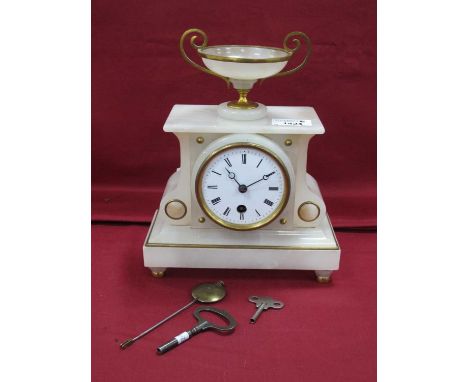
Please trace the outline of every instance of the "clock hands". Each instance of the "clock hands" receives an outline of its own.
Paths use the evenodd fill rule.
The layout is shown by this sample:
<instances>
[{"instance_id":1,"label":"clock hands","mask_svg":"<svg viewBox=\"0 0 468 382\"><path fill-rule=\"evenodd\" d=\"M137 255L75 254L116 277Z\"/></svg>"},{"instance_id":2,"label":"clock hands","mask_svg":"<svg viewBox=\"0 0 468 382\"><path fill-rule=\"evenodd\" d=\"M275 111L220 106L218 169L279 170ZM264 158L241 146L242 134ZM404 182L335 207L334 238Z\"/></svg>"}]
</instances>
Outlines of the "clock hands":
<instances>
[{"instance_id":1,"label":"clock hands","mask_svg":"<svg viewBox=\"0 0 468 382\"><path fill-rule=\"evenodd\" d=\"M230 171L226 168L225 168L228 173L228 177L231 179L232 179L237 183L239 187L238 188L239 192L244 193L247 191L247 186L241 184L237 181L235 173Z\"/></svg>"},{"instance_id":2,"label":"clock hands","mask_svg":"<svg viewBox=\"0 0 468 382\"><path fill-rule=\"evenodd\" d=\"M230 171L226 168L225 168L228 173L228 177L231 179L232 179L240 186L241 186L239 182L237 181L235 173Z\"/></svg>"},{"instance_id":3,"label":"clock hands","mask_svg":"<svg viewBox=\"0 0 468 382\"><path fill-rule=\"evenodd\" d=\"M228 168L225 168L228 173L228 177L236 182L239 187L238 188L239 192L244 193L247 191L248 187L249 187L263 180L268 180L271 175L275 174L275 171L272 172L268 174L264 175L258 180L248 185L240 184L236 178L236 174L233 172L228 170Z\"/></svg>"},{"instance_id":4,"label":"clock hands","mask_svg":"<svg viewBox=\"0 0 468 382\"><path fill-rule=\"evenodd\" d=\"M256 181L252 183L245 187L247 187L247 188L263 180L268 180L268 178L272 175L276 173L274 171L268 174L264 175L263 176L263 177Z\"/></svg>"}]
</instances>

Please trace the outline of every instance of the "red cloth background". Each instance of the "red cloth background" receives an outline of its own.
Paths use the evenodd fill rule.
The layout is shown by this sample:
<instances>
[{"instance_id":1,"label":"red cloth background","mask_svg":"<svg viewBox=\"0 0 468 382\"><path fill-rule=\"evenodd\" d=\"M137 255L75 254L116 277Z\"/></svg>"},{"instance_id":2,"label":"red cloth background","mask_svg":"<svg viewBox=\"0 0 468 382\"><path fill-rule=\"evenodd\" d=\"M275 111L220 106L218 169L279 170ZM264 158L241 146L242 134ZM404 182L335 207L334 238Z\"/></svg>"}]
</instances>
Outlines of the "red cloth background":
<instances>
[{"instance_id":1,"label":"red cloth background","mask_svg":"<svg viewBox=\"0 0 468 382\"><path fill-rule=\"evenodd\" d=\"M313 44L313 53L310 61L303 70L292 76L268 80L252 89L251 98L267 105L303 105L315 107L326 129L326 133L313 139L310 144L308 168L321 187L332 221L336 227L367 227L376 225L376 4L368 0L320 1L306 0L282 1L262 0L210 1L204 0L166 1L94 0L92 18L92 96L93 124L92 135L93 219L97 221L122 220L126 221L149 222L159 201L168 178L179 164L178 143L174 135L163 133L162 127L173 104L217 104L236 97L235 90L227 89L223 81L198 71L183 60L178 49L179 36L188 28L197 27L207 32L209 44L235 43L280 46L287 32L298 30L309 34Z\"/></svg>"},{"instance_id":2,"label":"red cloth background","mask_svg":"<svg viewBox=\"0 0 468 382\"><path fill-rule=\"evenodd\" d=\"M342 232L359 229L374 230L376 224L376 3L368 0L216 1L92 0L92 218L95 223L92 228L92 374L93 381L148 381L161 380L245 381L307 380L368 382L376 379L375 233ZM318 180L342 249L341 269L335 275L332 285L320 285L312 281L310 272L284 271L170 270L166 279L155 280L143 266L141 246L151 218L160 201L167 179L179 164L178 141L173 135L163 133L162 127L173 104L218 104L237 95L221 81L196 70L183 61L178 50L178 42L182 32L193 26L205 30L211 44L235 43L280 46L287 32L298 30L309 34L313 44L312 58L303 70L293 76L269 80L253 89L250 97L267 105L302 105L315 107L326 129L325 135L315 137L310 144L308 171ZM194 324L191 312L185 312L125 351L119 351L118 342L137 333L189 301L189 291L196 283L223 278L228 288L228 297L217 305L230 311L240 322L235 334L223 338L211 333L202 334L162 357L154 355L154 347ZM284 310L264 313L256 325L247 324L255 308L247 300L248 294L274 295L286 303Z\"/></svg>"},{"instance_id":3,"label":"red cloth background","mask_svg":"<svg viewBox=\"0 0 468 382\"><path fill-rule=\"evenodd\" d=\"M338 233L337 237L345 251L342 257L341 269L335 273L333 283L326 285L314 283L311 272L299 271L219 270L185 269L170 270L164 279L154 279L142 265L141 245L147 231L147 226L132 225L124 226L94 225L92 233L93 242L92 271L93 292L92 297L92 369L93 381L129 382L170 381L204 382L221 381L229 382L250 381L268 382L283 381L365 382L376 381L376 324L375 233ZM119 350L118 343L137 334L191 301L190 290L199 282L223 279L228 293L225 299L214 305L230 312L239 323L233 335L223 336L210 332L202 333L162 356L155 355L155 348L181 332L194 327L193 308L178 315L124 351ZM274 296L285 303L284 309L264 311L254 326L248 322L256 307L246 299L253 294Z\"/></svg>"}]
</instances>

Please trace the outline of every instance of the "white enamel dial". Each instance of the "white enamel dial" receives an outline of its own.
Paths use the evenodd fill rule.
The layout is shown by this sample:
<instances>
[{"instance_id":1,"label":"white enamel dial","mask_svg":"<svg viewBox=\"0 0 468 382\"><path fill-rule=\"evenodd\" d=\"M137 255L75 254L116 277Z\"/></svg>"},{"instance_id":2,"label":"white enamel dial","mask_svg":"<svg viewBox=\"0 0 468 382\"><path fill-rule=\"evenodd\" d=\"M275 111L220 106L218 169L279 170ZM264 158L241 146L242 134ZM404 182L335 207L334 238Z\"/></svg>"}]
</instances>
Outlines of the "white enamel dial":
<instances>
[{"instance_id":1,"label":"white enamel dial","mask_svg":"<svg viewBox=\"0 0 468 382\"><path fill-rule=\"evenodd\" d=\"M255 229L265 225L272 221L280 213L287 201L289 194L289 178L284 166L276 156L263 147L253 144L236 144L227 146L217 151L202 165L197 177L197 196L202 209L217 223L229 228L241 230Z\"/></svg>"}]
</instances>

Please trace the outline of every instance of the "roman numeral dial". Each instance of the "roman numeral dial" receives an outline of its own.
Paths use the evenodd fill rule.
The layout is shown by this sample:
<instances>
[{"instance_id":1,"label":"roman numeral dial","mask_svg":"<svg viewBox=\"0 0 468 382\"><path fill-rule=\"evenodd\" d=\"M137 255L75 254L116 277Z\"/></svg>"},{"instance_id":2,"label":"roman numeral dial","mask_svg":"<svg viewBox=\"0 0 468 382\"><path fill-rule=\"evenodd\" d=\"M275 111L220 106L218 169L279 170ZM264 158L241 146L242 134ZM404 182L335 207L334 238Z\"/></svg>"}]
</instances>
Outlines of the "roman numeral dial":
<instances>
[{"instance_id":1,"label":"roman numeral dial","mask_svg":"<svg viewBox=\"0 0 468 382\"><path fill-rule=\"evenodd\" d=\"M209 155L201 165L196 178L196 185L197 199L204 213L216 223L231 229L244 230L259 228L273 221L278 218L289 197L289 176L284 165L275 154L264 148L254 144L246 144L229 145L216 151L215 154Z\"/></svg>"}]
</instances>

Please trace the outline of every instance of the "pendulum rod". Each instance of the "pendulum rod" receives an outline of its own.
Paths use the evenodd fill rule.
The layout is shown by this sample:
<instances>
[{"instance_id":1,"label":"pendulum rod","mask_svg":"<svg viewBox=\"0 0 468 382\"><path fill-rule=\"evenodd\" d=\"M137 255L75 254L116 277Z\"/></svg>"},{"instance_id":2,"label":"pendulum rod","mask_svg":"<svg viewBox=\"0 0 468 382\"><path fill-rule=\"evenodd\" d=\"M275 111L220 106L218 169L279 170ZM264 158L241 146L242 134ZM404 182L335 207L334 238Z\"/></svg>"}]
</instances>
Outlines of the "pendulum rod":
<instances>
[{"instance_id":1,"label":"pendulum rod","mask_svg":"<svg viewBox=\"0 0 468 382\"><path fill-rule=\"evenodd\" d=\"M170 315L146 330L135 337L131 339L129 339L125 341L120 344L121 349L124 349L128 347L138 340L157 328L178 314L187 309L198 301L194 298L191 302L186 305Z\"/></svg>"}]
</instances>

